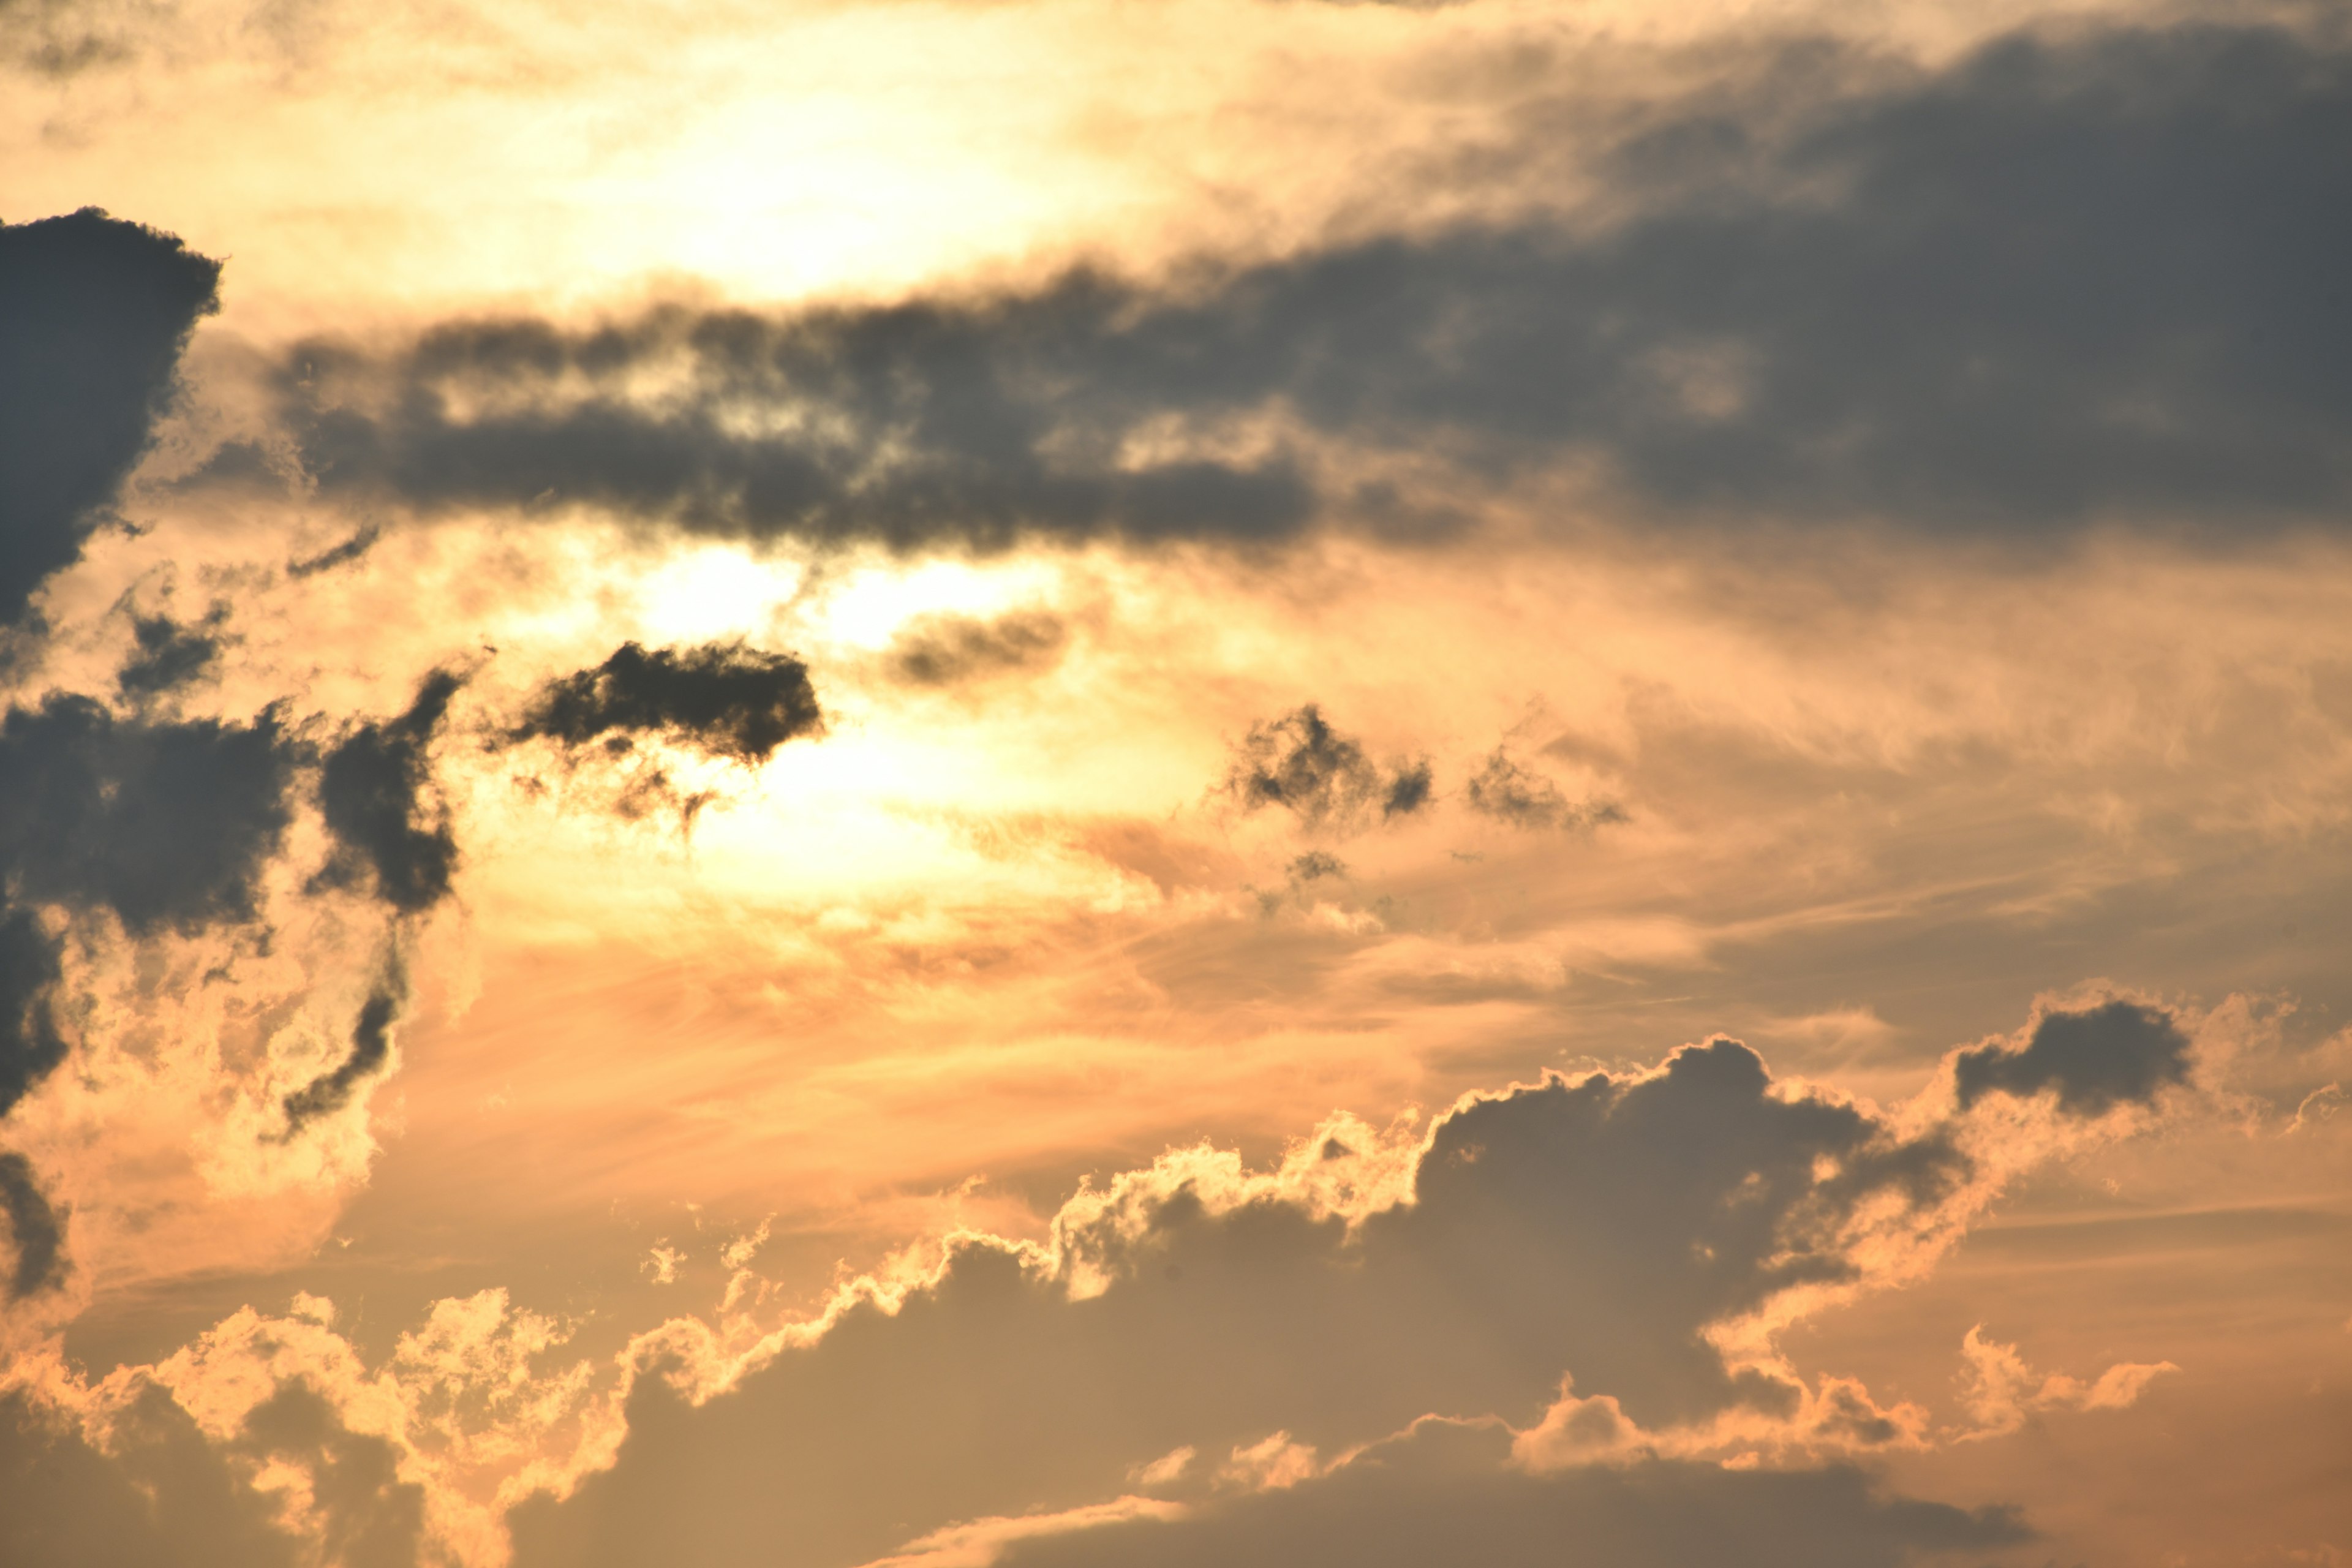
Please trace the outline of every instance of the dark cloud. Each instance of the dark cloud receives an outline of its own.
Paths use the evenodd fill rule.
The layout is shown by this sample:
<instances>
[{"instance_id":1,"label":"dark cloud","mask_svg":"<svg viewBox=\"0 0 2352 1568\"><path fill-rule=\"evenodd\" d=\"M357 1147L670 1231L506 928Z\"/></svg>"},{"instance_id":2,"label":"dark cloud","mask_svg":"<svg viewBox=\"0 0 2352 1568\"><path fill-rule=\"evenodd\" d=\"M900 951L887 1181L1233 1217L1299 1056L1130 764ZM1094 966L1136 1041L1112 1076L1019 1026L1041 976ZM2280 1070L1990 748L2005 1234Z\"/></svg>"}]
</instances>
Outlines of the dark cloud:
<instances>
[{"instance_id":1,"label":"dark cloud","mask_svg":"<svg viewBox=\"0 0 2352 1568\"><path fill-rule=\"evenodd\" d=\"M415 913L429 908L447 894L458 854L446 812L429 804L431 774L428 749L463 679L445 669L427 677L408 710L394 720L360 725L326 753L320 782L320 800L328 827L338 841L338 851L314 880L314 887L348 887L370 881L378 896L398 912Z\"/></svg>"},{"instance_id":2,"label":"dark cloud","mask_svg":"<svg viewBox=\"0 0 2352 1568\"><path fill-rule=\"evenodd\" d=\"M210 671L218 660L225 642L217 628L224 616L216 615L205 623L194 626L178 624L166 616L135 617L133 623L136 652L117 674L117 689L124 697L135 700L154 697L194 682Z\"/></svg>"},{"instance_id":3,"label":"dark cloud","mask_svg":"<svg viewBox=\"0 0 2352 1568\"><path fill-rule=\"evenodd\" d=\"M86 208L68 216L0 226L0 621L17 620L44 578L78 559L98 510L110 499L149 441L151 426L173 387L179 356L196 321L217 308L218 262L189 251L178 238Z\"/></svg>"},{"instance_id":4,"label":"dark cloud","mask_svg":"<svg viewBox=\"0 0 2352 1568\"><path fill-rule=\"evenodd\" d=\"M509 734L515 741L544 736L575 749L602 739L625 750L628 734L660 733L694 744L709 753L748 763L763 761L792 738L822 732L823 714L805 666L794 658L729 642L649 651L634 642L625 644L600 666L552 680L541 688L524 721Z\"/></svg>"},{"instance_id":5,"label":"dark cloud","mask_svg":"<svg viewBox=\"0 0 2352 1568\"><path fill-rule=\"evenodd\" d=\"M2044 1014L2021 1050L1993 1043L1957 1054L1954 1079L1962 1108L1997 1091L2026 1099L2054 1088L2062 1109L2080 1116L2100 1115L2120 1103L2146 1103L2165 1087L2187 1081L2190 1045L2171 1015L2160 1009L2117 1000L2087 1010Z\"/></svg>"},{"instance_id":6,"label":"dark cloud","mask_svg":"<svg viewBox=\"0 0 2352 1568\"><path fill-rule=\"evenodd\" d=\"M1068 628L1059 617L1040 610L1010 613L992 620L948 614L920 617L895 637L887 658L891 675L903 684L931 687L954 685L995 675L1048 668L1058 660L1068 642Z\"/></svg>"},{"instance_id":7,"label":"dark cloud","mask_svg":"<svg viewBox=\"0 0 2352 1568\"><path fill-rule=\"evenodd\" d=\"M44 928L37 915L26 910L9 910L0 914L0 1119L64 1059L67 1050L52 1010L55 990L60 979L62 943Z\"/></svg>"},{"instance_id":8,"label":"dark cloud","mask_svg":"<svg viewBox=\"0 0 2352 1568\"><path fill-rule=\"evenodd\" d=\"M1510 1466L1509 1434L1495 1427L1431 1423L1358 1457L1332 1474L1287 1488L1223 1499L1174 1520L1140 1519L1020 1541L997 1560L1001 1568L1171 1568L1213 1563L1223 1568L1286 1568L1303 1563L1342 1563L1370 1568L1418 1568L1455 1562L1487 1568L1677 1568L1735 1563L1743 1568L1898 1568L1927 1552L2005 1546L2031 1538L2007 1510L1969 1511L1927 1501L1875 1497L1863 1474L1849 1468L1736 1472L1715 1466L1659 1461L1534 1475Z\"/></svg>"},{"instance_id":9,"label":"dark cloud","mask_svg":"<svg viewBox=\"0 0 2352 1568\"><path fill-rule=\"evenodd\" d=\"M1427 763L1397 764L1385 778L1357 741L1334 729L1312 702L1274 721L1255 724L1238 746L1223 789L1246 811L1275 805L1288 808L1308 827L1351 826L1377 806L1383 818L1416 812L1428 801L1432 787Z\"/></svg>"},{"instance_id":10,"label":"dark cloud","mask_svg":"<svg viewBox=\"0 0 2352 1568\"><path fill-rule=\"evenodd\" d=\"M0 723L0 868L13 900L111 909L132 934L254 917L256 879L291 819L287 790L302 750L289 740L274 708L247 723L208 720L173 722L118 718L89 698L53 692L36 709L11 708Z\"/></svg>"},{"instance_id":11,"label":"dark cloud","mask_svg":"<svg viewBox=\"0 0 2352 1568\"><path fill-rule=\"evenodd\" d=\"M116 1453L100 1452L67 1421L37 1409L20 1394L0 1394L0 1559L17 1568L297 1568L297 1542L271 1527L276 1501L243 1482L229 1455L208 1440L163 1388L150 1384L114 1423Z\"/></svg>"},{"instance_id":12,"label":"dark cloud","mask_svg":"<svg viewBox=\"0 0 2352 1568\"><path fill-rule=\"evenodd\" d=\"M343 1107L360 1084L382 1069L389 1058L391 1029L406 998L405 979L395 958L366 998L354 1024L350 1053L341 1063L300 1089L288 1095L283 1105L288 1122L286 1136L290 1140L312 1121Z\"/></svg>"},{"instance_id":13,"label":"dark cloud","mask_svg":"<svg viewBox=\"0 0 2352 1568\"><path fill-rule=\"evenodd\" d=\"M391 1444L348 1430L324 1399L302 1384L289 1384L252 1411L239 1432L226 1441L210 1440L164 1387L143 1381L128 1405L111 1416L105 1449L91 1445L68 1416L51 1414L19 1394L0 1394L0 1561L16 1568L288 1568L321 1562L347 1568L407 1568L444 1559L425 1550L423 1489L398 1479ZM279 1527L284 1493L253 1484L264 1463L291 1466L308 1478L310 1540L298 1540Z\"/></svg>"},{"instance_id":14,"label":"dark cloud","mask_svg":"<svg viewBox=\"0 0 2352 1568\"><path fill-rule=\"evenodd\" d=\"M16 1258L7 1277L6 1297L14 1302L57 1283L66 1273L63 1219L38 1187L30 1163L20 1153L0 1151L0 1215L5 1218Z\"/></svg>"},{"instance_id":15,"label":"dark cloud","mask_svg":"<svg viewBox=\"0 0 2352 1568\"><path fill-rule=\"evenodd\" d=\"M451 324L387 358L323 341L302 348L285 374L286 416L324 489L430 509L579 501L722 532L1003 544L1024 533L1279 540L1327 518L1374 515L1277 438L1247 461L1207 456L1134 465L1139 431L1215 433L1259 416L1368 449L1450 458L1465 484L1589 458L1654 517L1894 519L1933 528L2041 535L2119 514L2230 530L2343 517L2352 482L2352 300L2336 277L2352 240L2352 51L2275 27L2184 26L2006 38L1932 73L1860 62L1820 100L1717 94L1652 116L1598 171L1623 220L1598 230L1531 221L1349 242L1171 294L1081 271L1030 293L768 315L670 309L582 332L523 320ZM654 365L688 388L655 405L626 391Z\"/></svg>"},{"instance_id":16,"label":"dark cloud","mask_svg":"<svg viewBox=\"0 0 2352 1568\"><path fill-rule=\"evenodd\" d=\"M289 575L298 579L313 575L355 562L364 557L380 538L381 528L372 524L359 530L350 538L317 554L290 561L287 567Z\"/></svg>"},{"instance_id":17,"label":"dark cloud","mask_svg":"<svg viewBox=\"0 0 2352 1568\"><path fill-rule=\"evenodd\" d=\"M847 1307L815 1342L786 1351L731 1392L690 1407L658 1377L640 1379L616 1466L585 1479L568 1500L530 1502L513 1514L518 1568L587 1568L657 1560L793 1565L861 1563L949 1521L1079 1506L1131 1490L1130 1472L1185 1445L1213 1458L1281 1430L1330 1456L1438 1412L1534 1424L1570 1373L1580 1395L1611 1394L1650 1429L1742 1405L1787 1415L1798 1392L1776 1378L1729 1367L1702 1332L1793 1285L1853 1278L1847 1232L1862 1215L1922 1216L1956 1190L1968 1163L1937 1136L1907 1142L1862 1110L1806 1095L1784 1097L1745 1047L1721 1041L1680 1052L1654 1077L1559 1079L1466 1103L1443 1119L1417 1163L1411 1203L1347 1224L1277 1191L1218 1200L1191 1166L1166 1166L1063 1212L1051 1262L984 1237L955 1240L940 1275L892 1310L872 1300ZM1349 1182L1364 1173L1347 1142L1329 1139L1312 1162L1319 1181Z\"/></svg>"},{"instance_id":18,"label":"dark cloud","mask_svg":"<svg viewBox=\"0 0 2352 1568\"><path fill-rule=\"evenodd\" d=\"M1609 802L1571 803L1551 780L1520 764L1499 746L1465 784L1465 800L1473 810L1516 826L1532 829L1571 828L1622 819L1622 810Z\"/></svg>"}]
</instances>

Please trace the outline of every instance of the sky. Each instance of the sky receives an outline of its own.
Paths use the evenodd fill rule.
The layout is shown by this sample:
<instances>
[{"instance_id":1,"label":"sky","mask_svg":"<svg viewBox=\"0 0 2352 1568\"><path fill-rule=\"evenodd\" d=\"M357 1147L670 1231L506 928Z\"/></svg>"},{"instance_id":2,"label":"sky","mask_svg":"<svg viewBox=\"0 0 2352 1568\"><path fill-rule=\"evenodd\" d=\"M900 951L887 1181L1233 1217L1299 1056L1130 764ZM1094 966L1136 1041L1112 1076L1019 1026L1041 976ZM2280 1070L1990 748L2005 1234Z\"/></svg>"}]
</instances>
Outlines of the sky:
<instances>
[{"instance_id":1,"label":"sky","mask_svg":"<svg viewBox=\"0 0 2352 1568\"><path fill-rule=\"evenodd\" d=\"M14 1568L1041 1568L1476 1563L1496 1568L2352 1568L2352 26L2331 5L1255 0L0 0L0 1560Z\"/></svg>"}]
</instances>

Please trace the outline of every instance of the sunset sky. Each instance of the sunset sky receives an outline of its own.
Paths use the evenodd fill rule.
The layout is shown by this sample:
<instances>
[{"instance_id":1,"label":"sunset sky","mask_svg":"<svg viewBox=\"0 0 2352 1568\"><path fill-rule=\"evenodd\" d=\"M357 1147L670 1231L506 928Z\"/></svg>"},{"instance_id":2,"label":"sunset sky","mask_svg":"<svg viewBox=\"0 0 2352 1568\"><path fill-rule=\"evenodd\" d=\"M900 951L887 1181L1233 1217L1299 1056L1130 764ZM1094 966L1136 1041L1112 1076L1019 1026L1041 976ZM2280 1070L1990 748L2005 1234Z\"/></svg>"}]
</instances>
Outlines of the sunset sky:
<instances>
[{"instance_id":1,"label":"sunset sky","mask_svg":"<svg viewBox=\"0 0 2352 1568\"><path fill-rule=\"evenodd\" d=\"M1254 0L0 0L0 1564L7 1568L2352 1568L2352 20L2338 5Z\"/></svg>"}]
</instances>

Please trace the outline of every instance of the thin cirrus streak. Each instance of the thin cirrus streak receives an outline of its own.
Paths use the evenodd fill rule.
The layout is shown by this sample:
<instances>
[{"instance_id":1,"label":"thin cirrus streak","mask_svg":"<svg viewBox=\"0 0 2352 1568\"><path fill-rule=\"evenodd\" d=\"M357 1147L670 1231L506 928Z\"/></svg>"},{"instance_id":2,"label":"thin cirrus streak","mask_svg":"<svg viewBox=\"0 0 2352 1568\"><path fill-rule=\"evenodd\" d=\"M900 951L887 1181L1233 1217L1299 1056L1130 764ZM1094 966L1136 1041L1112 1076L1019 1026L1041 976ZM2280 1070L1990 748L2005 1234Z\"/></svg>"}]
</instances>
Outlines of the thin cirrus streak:
<instances>
[{"instance_id":1,"label":"thin cirrus streak","mask_svg":"<svg viewBox=\"0 0 2352 1568\"><path fill-rule=\"evenodd\" d=\"M1265 5L1254 1L414 11L0 5L0 1561L551 1568L782 1562L818 1568L1224 1563L2326 1563L2352 1550L2347 868L2352 708L2345 215L2352 210L2352 58L2332 16L2292 9L1910 5L1879 12Z\"/></svg>"}]
</instances>

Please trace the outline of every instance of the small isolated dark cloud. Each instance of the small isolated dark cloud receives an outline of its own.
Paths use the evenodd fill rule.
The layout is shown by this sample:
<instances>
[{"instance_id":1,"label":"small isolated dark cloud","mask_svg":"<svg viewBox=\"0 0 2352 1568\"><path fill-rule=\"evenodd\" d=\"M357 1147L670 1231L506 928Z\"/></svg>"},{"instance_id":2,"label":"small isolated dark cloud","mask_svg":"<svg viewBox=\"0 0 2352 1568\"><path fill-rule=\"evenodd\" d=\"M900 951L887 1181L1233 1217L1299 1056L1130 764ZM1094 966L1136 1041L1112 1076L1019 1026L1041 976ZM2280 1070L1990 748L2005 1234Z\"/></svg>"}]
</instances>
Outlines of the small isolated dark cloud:
<instances>
[{"instance_id":1,"label":"small isolated dark cloud","mask_svg":"<svg viewBox=\"0 0 2352 1568\"><path fill-rule=\"evenodd\" d=\"M287 563L288 575L298 579L318 574L361 560L375 545L382 531L378 525L371 524L359 530L351 537L314 555L295 559Z\"/></svg>"},{"instance_id":2,"label":"small isolated dark cloud","mask_svg":"<svg viewBox=\"0 0 2352 1568\"><path fill-rule=\"evenodd\" d=\"M320 781L320 800L327 826L337 840L337 852L314 880L313 887L352 887L368 881L384 902L404 915L427 910L447 894L458 853L446 811L429 803L432 778L428 750L463 678L444 669L426 678L410 708L396 719L358 726L326 753Z\"/></svg>"},{"instance_id":3,"label":"small isolated dark cloud","mask_svg":"<svg viewBox=\"0 0 2352 1568\"><path fill-rule=\"evenodd\" d=\"M63 1219L36 1184L30 1163L20 1153L0 1151L0 1215L5 1215L16 1257L7 1276L6 1299L16 1301L42 1290L65 1276Z\"/></svg>"},{"instance_id":4,"label":"small isolated dark cloud","mask_svg":"<svg viewBox=\"0 0 2352 1568\"><path fill-rule=\"evenodd\" d=\"M1284 1488L1221 1498L1173 1519L1132 1518L1097 1527L1032 1535L996 1559L1003 1568L1276 1568L1342 1563L1365 1568L1423 1568L1440 1563L1478 1564L1478 1568L1693 1568L1714 1563L1750 1568L1907 1568L1925 1552L2008 1546L2032 1538L2008 1509L1969 1510L1913 1499L1878 1497L1863 1473L1849 1468L1735 1471L1715 1465L1663 1461L1534 1474L1512 1465L1510 1433L1493 1424L1422 1423L1406 1436L1376 1445L1330 1473Z\"/></svg>"},{"instance_id":5,"label":"small isolated dark cloud","mask_svg":"<svg viewBox=\"0 0 2352 1568\"><path fill-rule=\"evenodd\" d=\"M407 995L404 977L395 958L364 1001L353 1026L350 1053L341 1064L284 1099L283 1107L288 1123L286 1137L290 1139L313 1121L343 1107L360 1084L382 1069L388 1059L391 1043L390 1031Z\"/></svg>"},{"instance_id":6,"label":"small isolated dark cloud","mask_svg":"<svg viewBox=\"0 0 2352 1568\"><path fill-rule=\"evenodd\" d=\"M1608 802L1571 803L1550 779L1522 765L1498 746L1465 786L1465 800L1472 810L1515 826L1531 829L1565 829L1622 820L1622 809Z\"/></svg>"},{"instance_id":7,"label":"small isolated dark cloud","mask_svg":"<svg viewBox=\"0 0 2352 1568\"><path fill-rule=\"evenodd\" d=\"M450 324L388 354L324 340L293 351L278 385L284 422L322 491L425 510L579 503L710 532L999 547L1023 537L1283 541L1326 522L1394 528L1421 503L1370 505L1360 472L1305 455L1339 449L1452 464L1452 494L1570 465L1598 470L1650 520L1889 521L1938 531L2047 537L2119 517L2232 531L2352 517L2352 297L2338 278L2352 244L2352 48L2282 27L2179 25L2011 36L1934 70L1900 70L1821 38L1758 52L1748 89L1661 105L1590 174L1616 222L1580 229L1540 216L1339 242L1171 291L1082 270L1027 291L772 314L668 307L589 330L519 318ZM1170 458L1137 468L1135 437L1149 430ZM656 366L675 391L650 401L634 390ZM1827 54L1851 69L1794 68ZM1528 147L1556 133L1533 116Z\"/></svg>"},{"instance_id":8,"label":"small isolated dark cloud","mask_svg":"<svg viewBox=\"0 0 2352 1568\"><path fill-rule=\"evenodd\" d=\"M0 721L0 868L11 900L113 910L131 934L254 917L257 879L291 818L287 791L302 750L288 737L276 710L247 721L120 719L88 697L53 692L36 709L12 708Z\"/></svg>"},{"instance_id":9,"label":"small isolated dark cloud","mask_svg":"<svg viewBox=\"0 0 2352 1568\"><path fill-rule=\"evenodd\" d=\"M1246 811L1276 805L1290 810L1307 827L1352 827L1376 809L1383 820L1420 810L1431 797L1431 775L1428 763L1395 763L1385 773L1369 759L1360 742L1334 729L1311 701L1276 720L1256 723L1234 749L1234 759L1222 789Z\"/></svg>"},{"instance_id":10,"label":"small isolated dark cloud","mask_svg":"<svg viewBox=\"0 0 2352 1568\"><path fill-rule=\"evenodd\" d=\"M184 625L161 615L133 618L135 652L117 674L117 690L132 700L152 698L178 689L203 678L217 662L225 642L217 628L222 616L216 616L198 625Z\"/></svg>"},{"instance_id":11,"label":"small isolated dark cloud","mask_svg":"<svg viewBox=\"0 0 2352 1568\"><path fill-rule=\"evenodd\" d=\"M1060 617L1040 609L1010 613L992 620L955 615L929 616L918 619L895 637L886 660L892 677L903 684L928 687L951 686L992 676L1048 668L1059 659L1068 643L1068 627Z\"/></svg>"},{"instance_id":12,"label":"small isolated dark cloud","mask_svg":"<svg viewBox=\"0 0 2352 1568\"><path fill-rule=\"evenodd\" d=\"M551 680L540 689L523 721L509 732L509 740L546 737L575 750L602 740L609 747L625 750L632 734L659 733L694 745L711 754L749 763L764 761L790 739L822 732L823 713L804 664L788 656L750 648L739 642L648 650L631 641L599 666Z\"/></svg>"},{"instance_id":13,"label":"small isolated dark cloud","mask_svg":"<svg viewBox=\"0 0 2352 1568\"><path fill-rule=\"evenodd\" d=\"M2043 1014L2022 1049L1993 1043L1957 1054L1954 1079L1962 1109L1996 1091L2025 1099L2055 1089L2061 1108L2073 1114L2095 1117L2122 1103L2147 1104L2164 1088L2187 1081L2191 1046L2172 1015L2162 1009L2117 1000L2086 1010Z\"/></svg>"},{"instance_id":14,"label":"small isolated dark cloud","mask_svg":"<svg viewBox=\"0 0 2352 1568\"><path fill-rule=\"evenodd\" d=\"M68 1050L53 1013L54 994L61 977L62 942L46 930L34 911L16 908L0 914L0 1119L62 1062Z\"/></svg>"},{"instance_id":15,"label":"small isolated dark cloud","mask_svg":"<svg viewBox=\"0 0 2352 1568\"><path fill-rule=\"evenodd\" d=\"M70 216L0 226L0 623L20 619L33 593L49 574L77 561L98 510L108 502L149 442L152 426L172 392L180 354L197 320L217 308L218 262L191 252L178 238L86 208Z\"/></svg>"}]
</instances>

